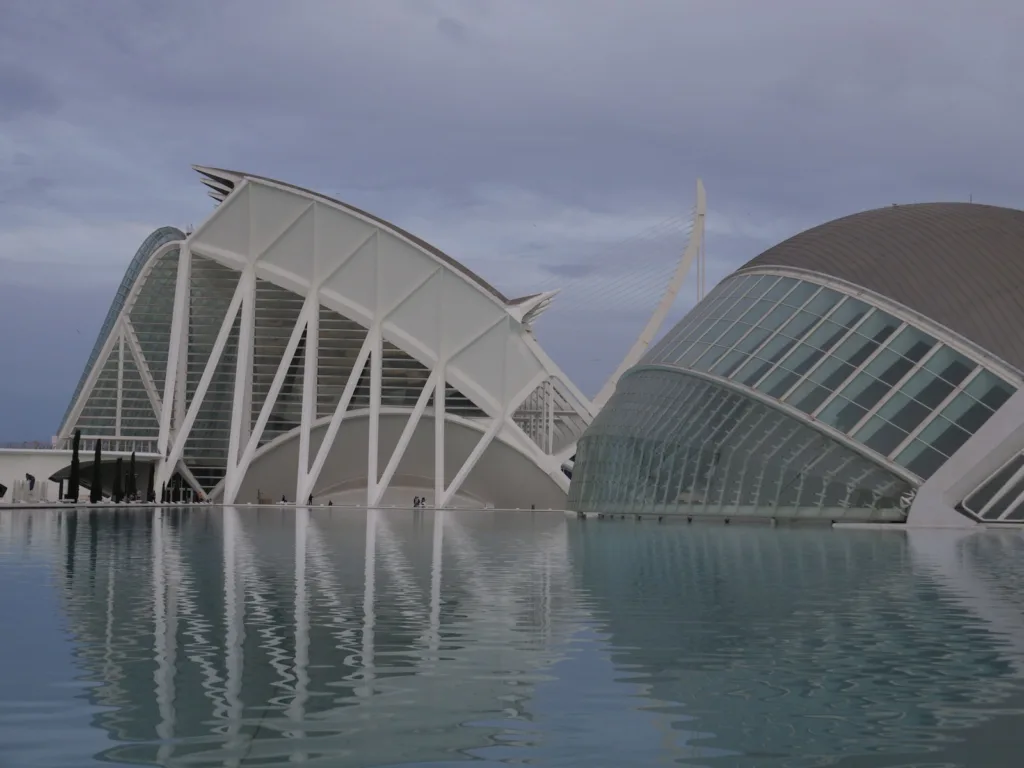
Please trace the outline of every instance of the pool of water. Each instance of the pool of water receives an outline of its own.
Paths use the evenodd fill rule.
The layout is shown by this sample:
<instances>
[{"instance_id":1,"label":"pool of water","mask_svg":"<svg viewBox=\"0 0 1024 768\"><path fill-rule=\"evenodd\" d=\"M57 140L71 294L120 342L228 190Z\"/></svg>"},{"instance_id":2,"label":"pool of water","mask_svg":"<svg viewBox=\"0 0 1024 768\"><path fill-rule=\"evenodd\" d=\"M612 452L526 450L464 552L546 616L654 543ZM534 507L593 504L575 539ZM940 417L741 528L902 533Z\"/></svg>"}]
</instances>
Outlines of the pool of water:
<instances>
[{"instance_id":1,"label":"pool of water","mask_svg":"<svg viewBox=\"0 0 1024 768\"><path fill-rule=\"evenodd\" d=\"M844 531L575 519L553 514L212 508L160 511L0 511L0 766L162 765L167 766L321 765L332 766L666 766L1019 766L1024 760L1024 538L1018 533Z\"/></svg>"}]
</instances>

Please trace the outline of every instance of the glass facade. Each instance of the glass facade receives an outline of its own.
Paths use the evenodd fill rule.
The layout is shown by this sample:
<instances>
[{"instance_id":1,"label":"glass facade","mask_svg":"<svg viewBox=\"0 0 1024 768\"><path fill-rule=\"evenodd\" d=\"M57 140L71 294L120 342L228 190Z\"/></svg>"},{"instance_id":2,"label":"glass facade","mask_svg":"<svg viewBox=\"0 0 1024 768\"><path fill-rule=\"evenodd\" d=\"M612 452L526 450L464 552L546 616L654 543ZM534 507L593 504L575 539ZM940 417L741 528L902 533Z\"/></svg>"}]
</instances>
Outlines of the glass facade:
<instances>
[{"instance_id":1,"label":"glass facade","mask_svg":"<svg viewBox=\"0 0 1024 768\"><path fill-rule=\"evenodd\" d=\"M668 366L705 372L756 390L796 408L925 480L975 432L1013 393L1017 387L923 331L861 300L811 282L769 274L742 274L723 281L708 297L645 356L640 365Z\"/></svg>"},{"instance_id":2,"label":"glass facade","mask_svg":"<svg viewBox=\"0 0 1024 768\"><path fill-rule=\"evenodd\" d=\"M1024 453L1018 453L998 471L987 479L964 499L962 506L968 513L988 523L1006 522L1019 524L1024 521Z\"/></svg>"},{"instance_id":3,"label":"glass facade","mask_svg":"<svg viewBox=\"0 0 1024 768\"><path fill-rule=\"evenodd\" d=\"M570 508L582 511L647 514L679 514L696 516L791 517L892 521L905 519L900 498L910 490L909 483L796 418L727 387L678 371L659 369L634 370L620 381L617 391L580 440L569 499Z\"/></svg>"},{"instance_id":4,"label":"glass facade","mask_svg":"<svg viewBox=\"0 0 1024 768\"><path fill-rule=\"evenodd\" d=\"M876 457L875 465L894 469L886 474L895 479L903 469L907 478L927 479L1015 392L1016 386L932 335L859 298L807 280L752 271L727 278L662 339L619 384L623 396L615 395L581 442L570 499L577 509L597 509L589 499L630 505L664 481L660 462L642 470L650 475L629 493L625 488L582 491L583 482L602 484L588 462L606 462L599 441L616 441L632 434L633 422L618 409L630 408L650 419L650 428L682 430L680 440L691 441L688 430L710 427L708 413L679 408L669 380L692 397L694 386L725 392L751 410L772 410L731 389L710 383L705 377L725 379L741 390L753 390L807 415L811 422L777 414L822 440L842 446L845 438ZM660 410L643 399L654 395L637 391L637 376L651 376L665 368L667 392L657 395L665 405ZM736 493L741 507L753 501L742 485L722 493ZM883 508L893 497L886 491L865 509ZM674 504L671 488L666 494L652 490L661 503ZM852 494L839 504L861 503L866 497ZM704 503L724 509L729 504L715 497ZM877 484L857 486L863 493L874 494ZM679 376L687 371L700 371L703 378ZM703 439L715 443L722 435L710 433ZM829 497L816 508L826 510L834 500ZM808 506L803 497L793 502L798 509ZM756 505L772 501L758 495ZM815 430L816 423L836 432ZM668 444L678 438L666 431Z\"/></svg>"}]
</instances>

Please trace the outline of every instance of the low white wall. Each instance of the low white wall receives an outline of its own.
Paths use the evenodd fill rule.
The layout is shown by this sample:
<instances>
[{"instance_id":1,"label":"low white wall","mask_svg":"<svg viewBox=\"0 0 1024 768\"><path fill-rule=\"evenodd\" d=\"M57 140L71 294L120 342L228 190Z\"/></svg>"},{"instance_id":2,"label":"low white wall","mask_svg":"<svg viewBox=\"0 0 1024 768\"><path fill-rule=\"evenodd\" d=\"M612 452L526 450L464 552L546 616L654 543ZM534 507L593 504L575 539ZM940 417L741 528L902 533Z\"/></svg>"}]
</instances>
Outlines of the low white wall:
<instances>
[{"instance_id":1,"label":"low white wall","mask_svg":"<svg viewBox=\"0 0 1024 768\"><path fill-rule=\"evenodd\" d=\"M56 482L51 483L47 478L71 464L72 451L38 449L0 449L0 482L9 489L0 502L39 501L56 501L59 489ZM26 473L34 475L36 479L36 490L32 494L28 494L28 485L25 478Z\"/></svg>"},{"instance_id":2,"label":"low white wall","mask_svg":"<svg viewBox=\"0 0 1024 768\"><path fill-rule=\"evenodd\" d=\"M5 448L0 448L0 482L8 487L8 491L0 501L0 504L5 503L33 501L58 501L59 483L48 479L53 475L70 466L73 452L69 450ZM104 462L120 457L127 461L131 454L123 452L113 452L103 451ZM36 486L34 492L28 493L28 484L25 477L26 473L31 474L36 478ZM91 464L93 456L92 452L80 453L80 459L83 464ZM136 454L137 461L150 461L153 457L147 454ZM88 501L88 490L81 490L79 500Z\"/></svg>"}]
</instances>

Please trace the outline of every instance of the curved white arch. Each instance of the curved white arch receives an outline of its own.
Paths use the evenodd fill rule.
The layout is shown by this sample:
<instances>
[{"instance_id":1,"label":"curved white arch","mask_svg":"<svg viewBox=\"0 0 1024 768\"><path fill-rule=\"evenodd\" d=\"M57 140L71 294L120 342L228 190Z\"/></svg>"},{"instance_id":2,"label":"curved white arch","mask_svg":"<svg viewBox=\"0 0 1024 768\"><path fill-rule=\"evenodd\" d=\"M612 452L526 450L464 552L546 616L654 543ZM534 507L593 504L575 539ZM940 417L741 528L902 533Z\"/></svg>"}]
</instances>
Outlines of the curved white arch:
<instances>
[{"instance_id":1,"label":"curved white arch","mask_svg":"<svg viewBox=\"0 0 1024 768\"><path fill-rule=\"evenodd\" d=\"M71 406L58 433L58 438L63 440L70 437L86 403L92 394L106 362L116 346L122 343L128 343L132 354L138 356L137 341L130 327L130 315L140 294L156 265L163 256L175 249L183 246L184 241L178 240L165 243L151 253L132 284L115 321L80 390L77 397ZM157 402L153 403L156 417L160 415L160 401L157 397ZM144 360L137 360L140 369L145 369Z\"/></svg>"},{"instance_id":2,"label":"curved white arch","mask_svg":"<svg viewBox=\"0 0 1024 768\"><path fill-rule=\"evenodd\" d=\"M615 370L592 401L592 409L595 414L602 409L614 392L618 381L624 373L641 359L663 324L694 261L702 251L706 210L706 196L702 181L698 178L697 183L695 215L689 240L672 277L666 287L661 299L633 345ZM698 278L700 282L699 291L703 293L703 265L699 263Z\"/></svg>"},{"instance_id":3,"label":"curved white arch","mask_svg":"<svg viewBox=\"0 0 1024 768\"><path fill-rule=\"evenodd\" d=\"M235 504L256 501L255 489L261 490L264 497L277 498L283 494L290 498L295 487L295 457L302 432L297 428L278 436L261 446L254 454L250 465L251 471L240 483ZM494 438L488 453L475 468L487 474L488 464L495 465L494 451L501 455L501 465L507 472L511 466L519 468L510 474L509 483L527 484L541 504L548 505L555 495L560 496L568 491L568 480L562 473L543 466L531 452L505 430ZM306 493L322 499L342 482L338 477L338 467L348 472L344 480L360 479L363 467L350 461L354 453L353 444L361 442L370 417L370 408L351 410L332 449L320 481ZM428 449L432 425L428 422L420 426L412 444L399 461L399 474L407 485L410 473L428 483L417 482L418 491L426 497L430 496L434 457ZM409 410L397 408L381 408L380 415L382 427L381 448L391 452L397 441L397 433L409 416ZM485 434L488 424L447 413L445 417L450 441L454 431L461 434L462 449L469 441L476 442ZM488 502L498 504L510 494L490 487L486 477L474 479L475 472L467 476L467 481L457 495L478 498L487 495L480 488L486 486L490 496ZM316 420L311 430L315 443L329 424L329 417ZM226 484L222 482L210 492L210 498L221 500ZM460 452L449 444L445 448L449 455ZM489 470L493 481L494 469L492 465ZM377 503L384 503L383 493Z\"/></svg>"},{"instance_id":4,"label":"curved white arch","mask_svg":"<svg viewBox=\"0 0 1024 768\"><path fill-rule=\"evenodd\" d=\"M443 450L437 450L434 492L441 506L452 498L492 441L518 445L542 471L567 486L555 452L566 440L554 437L568 417L578 429L591 422L591 405L539 346L528 330L528 321L551 297L545 294L511 302L453 259L392 225L335 200L268 179L242 176L209 218L185 241L179 274L161 420L161 467L157 482L166 482L176 467L229 339L238 339L223 499L232 504L251 464L257 457L260 439L301 339L304 365L296 498L305 498L316 483L343 421L355 415L347 411L360 375L370 381L370 426L366 448L367 504L375 504L394 475L396 465L428 406L445 416L444 391L450 385L486 414L478 447L447 486ZM241 274L224 318L187 410L175 395L182 373L178 362L188 357L189 267L193 255L208 259ZM256 424L251 424L256 281L266 282L305 299ZM313 454L311 436L322 420L316 420L321 306L367 330L366 337L334 415L328 420L326 442ZM381 396L383 344L386 340L423 366L430 374L408 414L408 426L391 458L378 457L382 409ZM549 402L540 435L525 433L513 418L519 406L541 387L547 387ZM434 420L436 446L444 446L446 417ZM553 398L556 387L562 405L556 417Z\"/></svg>"}]
</instances>

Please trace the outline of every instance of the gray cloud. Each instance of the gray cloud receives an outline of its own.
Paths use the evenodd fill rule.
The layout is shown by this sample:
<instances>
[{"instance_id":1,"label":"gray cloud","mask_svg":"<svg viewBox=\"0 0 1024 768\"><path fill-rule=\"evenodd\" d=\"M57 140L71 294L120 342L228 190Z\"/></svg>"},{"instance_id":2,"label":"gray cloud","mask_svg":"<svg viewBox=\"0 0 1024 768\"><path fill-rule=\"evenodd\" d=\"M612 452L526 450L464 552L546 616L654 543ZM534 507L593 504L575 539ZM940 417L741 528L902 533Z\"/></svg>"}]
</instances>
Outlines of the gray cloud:
<instances>
[{"instance_id":1,"label":"gray cloud","mask_svg":"<svg viewBox=\"0 0 1024 768\"><path fill-rule=\"evenodd\" d=\"M147 227L199 223L211 208L188 166L194 162L242 168L324 191L368 208L426 237L512 293L555 276L578 280L606 246L691 209L694 177L702 175L709 191L709 279L718 279L777 240L823 220L867 207L930 199L966 199L1019 206L1024 161L1016 147L1024 107L1024 54L1017 43L1024 32L1024 5L1007 0L914 3L727 0L517 0L382 0L372 3L178 0L175 4L10 0L0 6L0 254L6 276L26 282L42 279L27 263L79 264L102 271L128 262ZM568 342L561 363L583 379L593 367Z\"/></svg>"}]
</instances>

